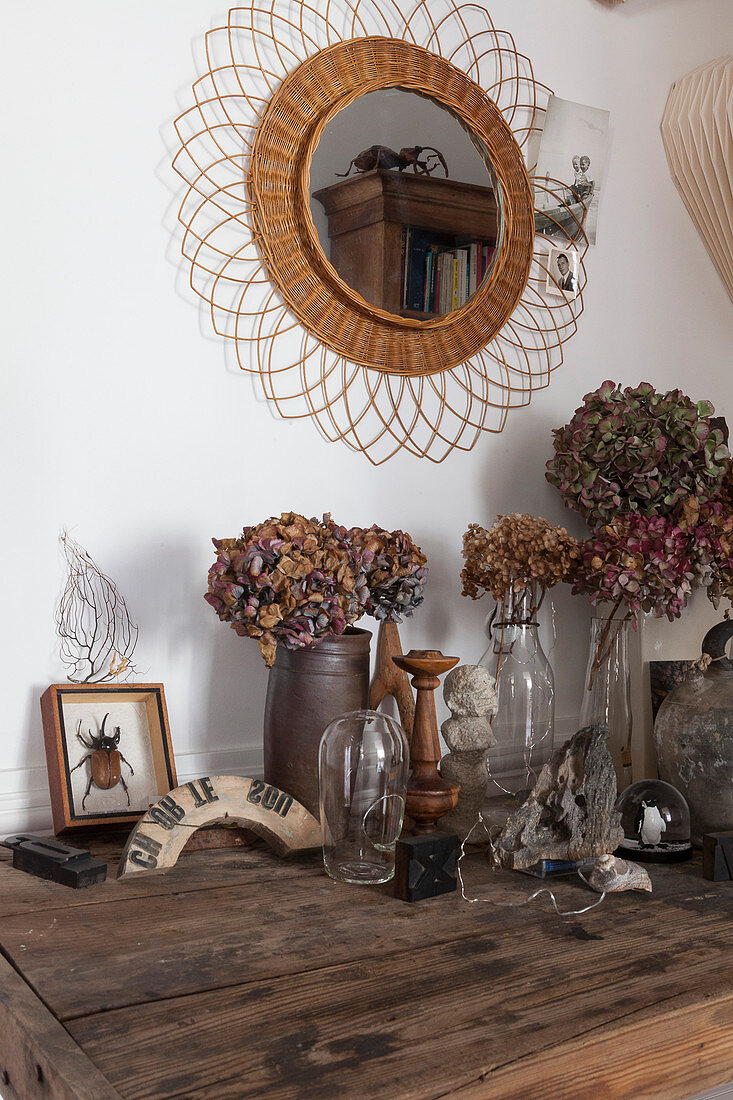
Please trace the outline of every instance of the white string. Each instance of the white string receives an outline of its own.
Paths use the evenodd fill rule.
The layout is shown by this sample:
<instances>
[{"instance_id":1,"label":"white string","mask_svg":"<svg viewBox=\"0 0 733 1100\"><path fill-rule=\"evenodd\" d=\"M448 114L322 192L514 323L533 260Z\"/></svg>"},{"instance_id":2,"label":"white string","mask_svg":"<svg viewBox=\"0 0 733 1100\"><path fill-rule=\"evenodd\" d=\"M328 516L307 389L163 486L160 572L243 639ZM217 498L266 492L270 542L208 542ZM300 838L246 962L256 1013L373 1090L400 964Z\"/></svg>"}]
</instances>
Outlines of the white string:
<instances>
[{"instance_id":1,"label":"white string","mask_svg":"<svg viewBox=\"0 0 733 1100\"><path fill-rule=\"evenodd\" d=\"M600 898L589 905L579 909L571 910L560 910L554 892L548 887L540 887L522 900L517 902L502 902L494 901L489 898L468 897L465 890L465 884L461 864L466 854L466 845L477 826L482 825L488 837L488 844L491 855L491 861L497 867L500 862L491 833L479 809L477 820L461 843L459 856L456 865L456 871L462 899L469 904L481 902L499 907L522 907L528 904L544 893L548 894L557 915L563 917L581 915L593 909L602 903L606 896L606 891L602 892ZM588 886L592 889L589 882L580 871L576 870L578 877Z\"/></svg>"}]
</instances>

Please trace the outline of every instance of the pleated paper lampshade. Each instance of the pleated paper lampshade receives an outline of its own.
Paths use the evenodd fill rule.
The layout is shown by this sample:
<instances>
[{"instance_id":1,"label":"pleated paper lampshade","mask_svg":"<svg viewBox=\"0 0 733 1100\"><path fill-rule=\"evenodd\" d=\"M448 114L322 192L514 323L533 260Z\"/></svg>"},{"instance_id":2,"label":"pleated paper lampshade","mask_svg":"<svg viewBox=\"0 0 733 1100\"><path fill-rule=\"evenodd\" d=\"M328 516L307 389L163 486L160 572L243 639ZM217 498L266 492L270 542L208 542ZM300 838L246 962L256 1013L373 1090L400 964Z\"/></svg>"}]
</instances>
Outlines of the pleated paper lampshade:
<instances>
[{"instance_id":1,"label":"pleated paper lampshade","mask_svg":"<svg viewBox=\"0 0 733 1100\"><path fill-rule=\"evenodd\" d=\"M733 56L727 56L705 65L679 80L672 86L662 121L662 136L672 177L732 300L733 296Z\"/></svg>"}]
</instances>

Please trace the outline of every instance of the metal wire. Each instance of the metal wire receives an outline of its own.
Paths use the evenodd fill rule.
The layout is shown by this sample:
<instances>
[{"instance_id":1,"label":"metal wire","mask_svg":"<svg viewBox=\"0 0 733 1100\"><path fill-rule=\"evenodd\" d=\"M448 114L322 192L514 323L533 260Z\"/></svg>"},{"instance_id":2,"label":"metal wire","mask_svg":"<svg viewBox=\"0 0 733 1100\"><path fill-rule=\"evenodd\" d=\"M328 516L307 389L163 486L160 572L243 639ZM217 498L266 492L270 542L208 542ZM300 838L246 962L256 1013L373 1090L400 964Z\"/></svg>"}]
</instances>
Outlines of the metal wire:
<instances>
[{"instance_id":1,"label":"metal wire","mask_svg":"<svg viewBox=\"0 0 733 1100\"><path fill-rule=\"evenodd\" d=\"M475 829L480 825L484 828L489 838L488 844L492 860L497 867L499 863L492 835L492 830L486 823L480 810L478 819L460 845L460 851L456 866L457 879L459 883L462 900L470 904L482 902L493 905L499 908L522 908L543 894L548 894L557 915L563 917L581 915L593 909L602 903L606 896L606 891L602 892L600 898L591 904L580 909L568 910L561 910L557 902L554 891L548 887L540 887L518 902L504 902L494 901L490 898L468 897L466 893L464 879L461 865L466 853L466 846ZM584 875L579 870L575 872L586 885L590 885Z\"/></svg>"}]
</instances>

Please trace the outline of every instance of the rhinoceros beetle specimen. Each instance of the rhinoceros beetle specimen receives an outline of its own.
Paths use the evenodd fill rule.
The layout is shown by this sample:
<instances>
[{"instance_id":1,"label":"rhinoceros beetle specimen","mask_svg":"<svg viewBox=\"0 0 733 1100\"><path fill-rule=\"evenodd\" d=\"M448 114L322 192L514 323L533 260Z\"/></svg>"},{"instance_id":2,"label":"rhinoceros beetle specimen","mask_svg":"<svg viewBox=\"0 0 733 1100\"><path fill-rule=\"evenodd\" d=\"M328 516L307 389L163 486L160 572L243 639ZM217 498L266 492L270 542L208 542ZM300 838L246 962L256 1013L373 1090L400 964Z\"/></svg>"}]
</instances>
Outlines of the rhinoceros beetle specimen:
<instances>
[{"instance_id":1,"label":"rhinoceros beetle specimen","mask_svg":"<svg viewBox=\"0 0 733 1100\"><path fill-rule=\"evenodd\" d=\"M121 736L120 726L116 726L112 735L105 735L105 728L109 713L103 717L100 732L96 735L89 729L87 734L89 741L82 734L81 729L82 721L78 723L76 737L86 748L91 749L71 771L72 772L83 765L87 760L91 760L91 771L86 791L82 801L82 811L93 784L98 788L104 790L111 789L120 782L127 797L127 804L130 805L129 791L121 772L121 763L125 764L133 775L135 771L118 749Z\"/></svg>"},{"instance_id":2,"label":"rhinoceros beetle specimen","mask_svg":"<svg viewBox=\"0 0 733 1100\"><path fill-rule=\"evenodd\" d=\"M350 163L346 173L336 173L337 176L344 177L348 176L354 167L358 173L364 173L379 168L388 169L397 168L401 172L412 166L414 173L430 175L441 163L447 178L449 174L446 162L441 152L433 147L423 147L419 146L402 148L399 153L385 146L374 145L359 153ZM429 153L425 159L419 159L423 153Z\"/></svg>"}]
</instances>

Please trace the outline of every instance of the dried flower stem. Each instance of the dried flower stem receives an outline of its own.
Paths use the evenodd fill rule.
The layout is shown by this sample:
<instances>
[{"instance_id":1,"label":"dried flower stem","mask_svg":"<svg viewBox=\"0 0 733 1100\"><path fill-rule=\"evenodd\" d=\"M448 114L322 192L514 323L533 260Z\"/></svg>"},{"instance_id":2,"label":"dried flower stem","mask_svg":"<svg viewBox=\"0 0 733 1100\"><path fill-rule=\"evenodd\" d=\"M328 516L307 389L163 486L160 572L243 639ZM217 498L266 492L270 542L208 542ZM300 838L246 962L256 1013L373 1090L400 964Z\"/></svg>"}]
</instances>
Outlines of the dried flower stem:
<instances>
[{"instance_id":1,"label":"dried flower stem","mask_svg":"<svg viewBox=\"0 0 733 1100\"><path fill-rule=\"evenodd\" d=\"M589 676L588 691L592 690L596 673L610 653L615 640L624 622L631 620L634 615L630 612L620 618L616 618L616 613L620 608L623 601L623 596L619 596L612 609L600 638ZM615 629L610 634L612 624L615 624Z\"/></svg>"}]
</instances>

